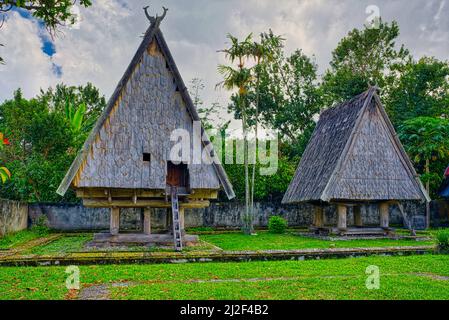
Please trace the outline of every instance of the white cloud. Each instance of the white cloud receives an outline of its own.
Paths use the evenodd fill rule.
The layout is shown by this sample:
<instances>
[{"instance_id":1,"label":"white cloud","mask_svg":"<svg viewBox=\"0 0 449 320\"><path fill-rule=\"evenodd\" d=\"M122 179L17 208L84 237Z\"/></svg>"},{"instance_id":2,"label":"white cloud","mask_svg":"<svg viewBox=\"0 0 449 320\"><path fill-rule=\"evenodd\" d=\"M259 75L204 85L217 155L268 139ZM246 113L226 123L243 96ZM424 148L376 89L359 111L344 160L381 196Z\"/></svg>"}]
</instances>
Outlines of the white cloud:
<instances>
[{"instance_id":1,"label":"white cloud","mask_svg":"<svg viewBox=\"0 0 449 320\"><path fill-rule=\"evenodd\" d=\"M150 10L153 14L162 12L162 6L169 7L169 12L161 27L186 83L194 77L204 78L206 86L204 98L207 104L218 100L225 104L230 93L215 90L215 85L221 80L216 70L218 64L223 62L223 55L216 51L226 46L226 36L228 32L242 37L252 32L256 35L271 28L278 34L282 34L287 40L286 47L289 52L300 48L308 55L314 54L322 72L327 68L333 50L343 36L352 29L362 27L367 17L365 10L367 6L373 4L379 6L382 17L385 21L397 20L401 28L399 43L405 43L415 56L434 55L441 59L447 59L449 50L448 32L449 28L449 6L438 0L423 2L419 0L383 1L362 0L358 1L343 0L339 1L309 0L250 0L246 1L230 0L225 1L217 0L152 0ZM1 84L0 100L10 97L15 88L22 87L27 96L35 95L39 90L59 82L71 84L95 83L107 97L111 94L135 52L149 23L144 16L142 7L148 4L147 0L127 2L120 0L96 0L93 7L81 10L82 18L79 29L64 29L64 35L55 40L56 53L52 60L41 51L42 44L39 38L37 25L13 13L4 27L0 31L0 43L5 43L8 47L0 48L0 52L7 62L7 66L0 66ZM52 71L52 62L62 66L63 76L59 80Z\"/></svg>"},{"instance_id":2,"label":"white cloud","mask_svg":"<svg viewBox=\"0 0 449 320\"><path fill-rule=\"evenodd\" d=\"M29 20L23 18L16 12L11 12L6 22L0 32L0 43L4 43L5 47L0 47L0 54L6 62L6 65L0 66L0 100L9 99L13 97L13 92L20 87L26 97L31 97L37 94L41 87L45 88L53 85L59 81L53 74L53 65L50 57L46 55L42 52L42 43L39 34L39 28L37 24Z\"/></svg>"}]
</instances>

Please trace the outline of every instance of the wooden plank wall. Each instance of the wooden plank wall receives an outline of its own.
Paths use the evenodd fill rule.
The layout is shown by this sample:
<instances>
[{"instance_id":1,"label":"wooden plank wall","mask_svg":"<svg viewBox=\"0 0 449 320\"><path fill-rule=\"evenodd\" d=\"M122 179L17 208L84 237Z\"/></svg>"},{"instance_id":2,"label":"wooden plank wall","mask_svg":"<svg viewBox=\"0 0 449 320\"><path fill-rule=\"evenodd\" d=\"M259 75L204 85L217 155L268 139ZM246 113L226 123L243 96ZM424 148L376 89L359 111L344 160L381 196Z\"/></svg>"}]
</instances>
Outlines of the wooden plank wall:
<instances>
[{"instance_id":1,"label":"wooden plank wall","mask_svg":"<svg viewBox=\"0 0 449 320\"><path fill-rule=\"evenodd\" d=\"M170 135L174 129L187 129L192 135L193 129L193 123L180 94L177 90L173 75L167 65L164 57L153 41L149 49L144 55L143 59L134 71L110 117L101 130L83 167L77 187L133 188L146 189L165 189L166 162L170 155L170 151L174 143L170 141ZM201 164L199 165L189 165L190 179L190 187L200 189L219 189L219 180L212 165ZM143 153L151 153L151 163L143 162Z\"/></svg>"}]
</instances>

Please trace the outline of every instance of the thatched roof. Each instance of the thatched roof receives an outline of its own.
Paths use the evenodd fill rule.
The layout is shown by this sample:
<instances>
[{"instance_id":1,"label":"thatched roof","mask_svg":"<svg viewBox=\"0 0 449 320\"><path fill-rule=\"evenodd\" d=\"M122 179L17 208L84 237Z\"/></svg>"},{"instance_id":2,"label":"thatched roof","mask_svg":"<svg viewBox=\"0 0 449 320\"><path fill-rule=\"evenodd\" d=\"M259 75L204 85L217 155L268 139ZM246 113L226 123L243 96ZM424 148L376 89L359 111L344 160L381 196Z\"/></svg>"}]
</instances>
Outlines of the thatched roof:
<instances>
[{"instance_id":1,"label":"thatched roof","mask_svg":"<svg viewBox=\"0 0 449 320\"><path fill-rule=\"evenodd\" d=\"M320 119L300 162L294 178L284 196L283 203L315 202L320 201L328 202L333 201L422 200L431 201L401 144L377 94L377 88L370 89L348 101L335 106L322 112Z\"/></svg>"},{"instance_id":2,"label":"thatched roof","mask_svg":"<svg viewBox=\"0 0 449 320\"><path fill-rule=\"evenodd\" d=\"M179 127L192 131L193 121L201 121L199 116L159 27L161 19L155 19L147 30L140 46L109 101L107 106L66 175L57 191L59 195L64 195L70 186L82 187L129 188L147 189L152 188L165 188L165 175L168 150L167 145L170 140L170 131ZM189 165L192 182L199 189L215 189L222 186L229 199L236 197L232 186L221 164L214 164ZM151 153L151 166L143 167L141 157L143 152ZM202 147L210 143L207 138Z\"/></svg>"}]
</instances>

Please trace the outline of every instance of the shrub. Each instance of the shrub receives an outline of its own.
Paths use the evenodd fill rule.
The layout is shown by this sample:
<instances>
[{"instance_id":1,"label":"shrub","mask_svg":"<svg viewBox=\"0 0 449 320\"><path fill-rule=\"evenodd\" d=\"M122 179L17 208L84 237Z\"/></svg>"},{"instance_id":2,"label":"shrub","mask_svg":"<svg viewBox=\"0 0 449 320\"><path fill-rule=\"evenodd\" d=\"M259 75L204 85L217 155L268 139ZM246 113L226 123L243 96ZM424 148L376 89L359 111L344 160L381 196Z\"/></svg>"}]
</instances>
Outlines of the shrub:
<instances>
[{"instance_id":1,"label":"shrub","mask_svg":"<svg viewBox=\"0 0 449 320\"><path fill-rule=\"evenodd\" d=\"M34 224L30 231L32 231L37 234L41 236L44 236L48 234L50 230L48 226L48 221L46 216L42 215L41 215L34 220Z\"/></svg>"},{"instance_id":2,"label":"shrub","mask_svg":"<svg viewBox=\"0 0 449 320\"><path fill-rule=\"evenodd\" d=\"M272 216L269 220L269 232L272 233L281 234L285 233L286 229L288 225L286 220L281 217L277 216Z\"/></svg>"},{"instance_id":3,"label":"shrub","mask_svg":"<svg viewBox=\"0 0 449 320\"><path fill-rule=\"evenodd\" d=\"M442 252L449 253L449 229L445 229L443 230L439 230L436 235L436 238L439 251Z\"/></svg>"}]
</instances>

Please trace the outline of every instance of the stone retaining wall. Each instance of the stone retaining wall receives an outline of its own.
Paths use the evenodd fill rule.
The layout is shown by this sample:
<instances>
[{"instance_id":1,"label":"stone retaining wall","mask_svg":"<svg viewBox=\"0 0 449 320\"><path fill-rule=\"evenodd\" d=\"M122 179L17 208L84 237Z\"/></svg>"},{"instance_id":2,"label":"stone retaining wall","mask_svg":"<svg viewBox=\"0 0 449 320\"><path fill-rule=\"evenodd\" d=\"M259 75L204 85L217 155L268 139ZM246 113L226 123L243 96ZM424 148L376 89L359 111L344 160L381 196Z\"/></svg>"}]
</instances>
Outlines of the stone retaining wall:
<instances>
[{"instance_id":1,"label":"stone retaining wall","mask_svg":"<svg viewBox=\"0 0 449 320\"><path fill-rule=\"evenodd\" d=\"M4 200L0 199L0 238L8 234L16 232L27 229L28 223L28 204L24 203L13 201Z\"/></svg>"}]
</instances>

